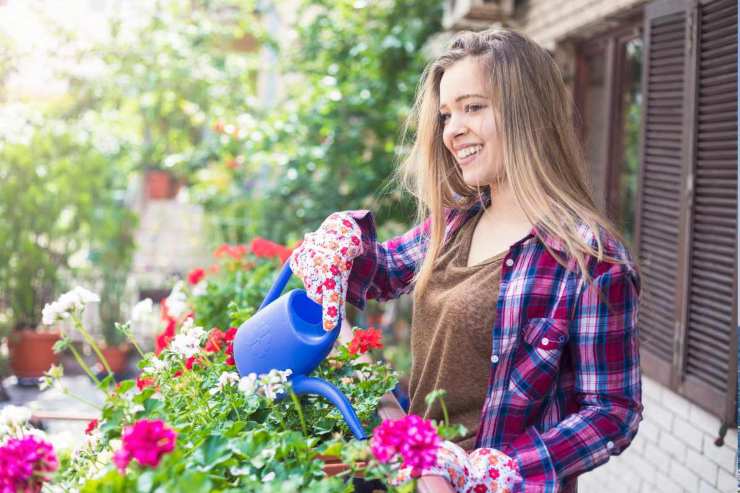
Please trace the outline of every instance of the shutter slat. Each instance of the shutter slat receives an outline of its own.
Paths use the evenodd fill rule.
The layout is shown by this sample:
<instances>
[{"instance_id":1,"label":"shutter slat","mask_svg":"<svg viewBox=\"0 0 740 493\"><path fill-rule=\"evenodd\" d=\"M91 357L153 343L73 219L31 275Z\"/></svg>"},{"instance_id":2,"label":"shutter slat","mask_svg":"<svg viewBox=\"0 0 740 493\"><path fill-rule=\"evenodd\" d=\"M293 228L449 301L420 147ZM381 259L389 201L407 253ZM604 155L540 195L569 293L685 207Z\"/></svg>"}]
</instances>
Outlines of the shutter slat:
<instances>
[{"instance_id":1,"label":"shutter slat","mask_svg":"<svg viewBox=\"0 0 740 493\"><path fill-rule=\"evenodd\" d=\"M737 15L737 11L734 5L735 1L733 0L723 0L719 1L716 1L703 5L702 12L704 23L702 23L702 29L710 25L710 21L724 18L730 15Z\"/></svg>"},{"instance_id":2,"label":"shutter slat","mask_svg":"<svg viewBox=\"0 0 740 493\"><path fill-rule=\"evenodd\" d=\"M737 15L733 16L729 16L716 23L716 28L712 31L706 31L702 32L702 42L704 43L715 40L719 38L730 38L737 35Z\"/></svg>"}]
</instances>

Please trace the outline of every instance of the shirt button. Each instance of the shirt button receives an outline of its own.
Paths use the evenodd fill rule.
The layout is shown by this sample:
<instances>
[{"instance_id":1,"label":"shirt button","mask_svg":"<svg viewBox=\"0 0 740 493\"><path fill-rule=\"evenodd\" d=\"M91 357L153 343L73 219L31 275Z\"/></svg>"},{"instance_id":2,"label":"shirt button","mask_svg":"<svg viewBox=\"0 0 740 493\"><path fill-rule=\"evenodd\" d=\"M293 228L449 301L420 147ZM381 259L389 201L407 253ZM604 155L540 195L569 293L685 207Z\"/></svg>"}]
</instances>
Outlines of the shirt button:
<instances>
[{"instance_id":1,"label":"shirt button","mask_svg":"<svg viewBox=\"0 0 740 493\"><path fill-rule=\"evenodd\" d=\"M606 445L606 446L608 450L612 450L614 447L614 445L612 441L608 441Z\"/></svg>"},{"instance_id":2,"label":"shirt button","mask_svg":"<svg viewBox=\"0 0 740 493\"><path fill-rule=\"evenodd\" d=\"M491 362L495 364L496 363L500 360L499 359L498 355L495 354L491 356Z\"/></svg>"},{"instance_id":3,"label":"shirt button","mask_svg":"<svg viewBox=\"0 0 740 493\"><path fill-rule=\"evenodd\" d=\"M510 258L506 260L505 263L506 266L510 267L514 265L514 260Z\"/></svg>"},{"instance_id":4,"label":"shirt button","mask_svg":"<svg viewBox=\"0 0 740 493\"><path fill-rule=\"evenodd\" d=\"M546 346L547 345L548 345L550 341L549 340L547 337L543 337L541 341L542 345Z\"/></svg>"}]
</instances>

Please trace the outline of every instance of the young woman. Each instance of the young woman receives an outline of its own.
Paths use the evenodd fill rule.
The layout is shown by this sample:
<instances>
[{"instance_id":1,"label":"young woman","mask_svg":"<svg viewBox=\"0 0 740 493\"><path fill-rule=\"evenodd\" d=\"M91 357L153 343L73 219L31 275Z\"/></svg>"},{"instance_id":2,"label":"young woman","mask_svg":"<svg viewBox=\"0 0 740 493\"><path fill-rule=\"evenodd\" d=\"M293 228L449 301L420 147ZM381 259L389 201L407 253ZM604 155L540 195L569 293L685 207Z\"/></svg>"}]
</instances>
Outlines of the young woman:
<instances>
[{"instance_id":1,"label":"young woman","mask_svg":"<svg viewBox=\"0 0 740 493\"><path fill-rule=\"evenodd\" d=\"M445 389L451 422L462 423L472 432L457 442L470 456L446 443L440 466L427 473L446 476L460 491L576 491L576 477L624 451L637 431L642 412L636 319L640 286L638 270L615 227L596 209L586 184L585 165L569 114L570 98L551 55L526 37L511 30L491 30L479 33L463 32L424 72L411 122L416 137L398 175L418 200L418 226L400 237L381 242L376 239L373 217L369 211L334 212L315 233L309 233L290 259L294 272L302 278L310 297L323 305L325 329L333 329L343 313L345 299L362 310L367 299L388 300L413 290L414 301L411 337L410 413L441 420L439 408L425 409L424 396L434 389Z\"/></svg>"}]
</instances>

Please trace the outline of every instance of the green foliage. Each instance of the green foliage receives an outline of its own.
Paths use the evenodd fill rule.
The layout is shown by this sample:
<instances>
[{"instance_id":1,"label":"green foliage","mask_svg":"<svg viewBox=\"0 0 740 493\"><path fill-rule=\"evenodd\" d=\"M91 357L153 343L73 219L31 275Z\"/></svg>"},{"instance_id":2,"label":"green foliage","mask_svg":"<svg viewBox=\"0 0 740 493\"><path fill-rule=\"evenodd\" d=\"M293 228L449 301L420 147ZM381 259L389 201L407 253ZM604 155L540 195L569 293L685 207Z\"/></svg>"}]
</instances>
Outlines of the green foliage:
<instances>
[{"instance_id":1,"label":"green foliage","mask_svg":"<svg viewBox=\"0 0 740 493\"><path fill-rule=\"evenodd\" d=\"M113 241L121 255L130 255L131 243L115 237L121 234L121 216L125 214L127 223L134 222L130 215L119 212L121 184L115 170L110 167L106 154L95 145L98 137L84 122L69 123L21 111L3 116L14 120L14 138L9 135L0 138L0 225L0 291L9 309L8 327L34 327L39 323L42 306L51 300L65 278L73 272L79 273L87 264L84 258L76 260L79 265L73 265L72 256L96 247L105 253L110 251L109 242ZM124 263L117 268L128 268Z\"/></svg>"},{"instance_id":2,"label":"green foliage","mask_svg":"<svg viewBox=\"0 0 740 493\"><path fill-rule=\"evenodd\" d=\"M367 443L353 440L339 412L321 397L303 396L298 409L293 399L274 400L264 388L268 381L258 379L259 385L247 389L239 386L238 381L223 382L223 376L236 370L228 361L228 351L223 343L215 351L205 343L210 336L201 335L195 362L190 368L172 345L158 355L146 354L141 361L142 377L137 382L126 380L113 387L111 379L102 381L98 387L107 392L95 438L82 445L73 456L62 458L62 468L55 481L62 487L84 492L243 491L270 492L288 491L349 492L353 487L340 478L325 478L319 454L328 452L336 457L352 442L367 450ZM396 385L395 373L386 365L361 363L345 346L338 346L330 359L323 362L314 374L336 385L350 399L364 427L369 430L377 424L376 409L381 397ZM134 460L122 475L109 459L118 448L123 427L145 418L161 420L177 431L176 449L165 455L157 468L144 468ZM278 263L234 254L222 262L220 272L228 267L241 268L242 278L257 277L272 278ZM218 285L233 283L236 276L226 275L206 278L214 293L221 292ZM262 298L246 296L242 306L255 311ZM210 297L209 290L191 297L192 306L203 306L198 299ZM215 323L200 313L197 318L208 327ZM195 328L182 329L180 336L189 336ZM304 418L305 428L299 417L299 408Z\"/></svg>"},{"instance_id":3,"label":"green foliage","mask_svg":"<svg viewBox=\"0 0 740 493\"><path fill-rule=\"evenodd\" d=\"M396 193L384 195L384 189L398 159L397 142L425 61L421 47L439 28L441 3L436 0L404 0L373 2L346 0L328 2L307 0L300 3L297 37L281 54L283 71L297 76L298 82L288 88L285 97L269 115L261 115L250 108L237 120L217 123L217 131L204 144L201 168L195 175L197 196L212 214L222 238L237 242L257 233L277 241L291 242L299 231L316 227L331 211L364 207L373 209L381 224L388 220L407 225L413 206Z\"/></svg>"}]
</instances>

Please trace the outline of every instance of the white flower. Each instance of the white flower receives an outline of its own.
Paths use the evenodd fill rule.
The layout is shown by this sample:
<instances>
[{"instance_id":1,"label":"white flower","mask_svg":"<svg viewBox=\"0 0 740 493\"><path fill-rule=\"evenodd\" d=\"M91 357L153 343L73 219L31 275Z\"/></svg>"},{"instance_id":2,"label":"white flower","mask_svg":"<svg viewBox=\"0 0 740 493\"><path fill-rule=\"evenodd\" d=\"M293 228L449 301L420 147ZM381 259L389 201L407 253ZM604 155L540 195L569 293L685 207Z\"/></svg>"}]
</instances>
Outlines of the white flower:
<instances>
[{"instance_id":1,"label":"white flower","mask_svg":"<svg viewBox=\"0 0 740 493\"><path fill-rule=\"evenodd\" d=\"M265 482L269 482L273 480L274 480L276 475L274 471L271 471L262 478L262 481Z\"/></svg>"},{"instance_id":2,"label":"white flower","mask_svg":"<svg viewBox=\"0 0 740 493\"><path fill-rule=\"evenodd\" d=\"M207 291L207 281L200 281L193 287L191 291L193 296L198 297L203 296Z\"/></svg>"},{"instance_id":3,"label":"white flower","mask_svg":"<svg viewBox=\"0 0 740 493\"><path fill-rule=\"evenodd\" d=\"M251 373L241 378L238 385L238 389L243 393L248 396L254 394L257 389L257 376L255 373Z\"/></svg>"},{"instance_id":4,"label":"white flower","mask_svg":"<svg viewBox=\"0 0 740 493\"><path fill-rule=\"evenodd\" d=\"M219 377L218 383L215 388L210 389L209 394L214 395L222 390L225 386L237 384L241 381L239 375L235 372L223 372Z\"/></svg>"},{"instance_id":5,"label":"white flower","mask_svg":"<svg viewBox=\"0 0 740 493\"><path fill-rule=\"evenodd\" d=\"M139 322L146 321L148 317L153 311L153 302L150 298L146 298L135 305L132 310L131 319L134 322Z\"/></svg>"},{"instance_id":6,"label":"white flower","mask_svg":"<svg viewBox=\"0 0 740 493\"><path fill-rule=\"evenodd\" d=\"M197 354L200 349L200 339L186 334L178 334L170 343L169 349L174 352L181 355L187 359Z\"/></svg>"},{"instance_id":7,"label":"white flower","mask_svg":"<svg viewBox=\"0 0 740 493\"><path fill-rule=\"evenodd\" d=\"M208 333L201 327L195 326L192 318L186 319L181 328L181 332L173 339L169 346L170 350L183 356L186 358L190 358L199 352L202 340Z\"/></svg>"},{"instance_id":8,"label":"white flower","mask_svg":"<svg viewBox=\"0 0 740 493\"><path fill-rule=\"evenodd\" d=\"M88 303L99 302L100 300L99 296L92 292L84 288L78 286L61 295L56 301L46 305L42 311L42 322L48 326L58 320L69 318L72 312L79 312L83 310Z\"/></svg>"},{"instance_id":9,"label":"white flower","mask_svg":"<svg viewBox=\"0 0 740 493\"><path fill-rule=\"evenodd\" d=\"M275 400L280 393L284 392L286 383L288 378L292 373L290 369L283 371L273 369L267 374L260 375L260 386L259 393L272 400Z\"/></svg>"},{"instance_id":10,"label":"white flower","mask_svg":"<svg viewBox=\"0 0 740 493\"><path fill-rule=\"evenodd\" d=\"M152 357L150 361L150 366L148 366L142 370L143 374L156 374L160 373L167 368L167 363L164 361L156 357Z\"/></svg>"},{"instance_id":11,"label":"white flower","mask_svg":"<svg viewBox=\"0 0 740 493\"><path fill-rule=\"evenodd\" d=\"M11 430L15 430L23 428L31 417L32 414L29 408L22 406L6 405L0 412L0 424Z\"/></svg>"},{"instance_id":12,"label":"white flower","mask_svg":"<svg viewBox=\"0 0 740 493\"><path fill-rule=\"evenodd\" d=\"M170 316L177 319L188 311L187 300L186 294L183 291L184 285L182 281L178 281L173 288L166 300L167 310Z\"/></svg>"},{"instance_id":13,"label":"white flower","mask_svg":"<svg viewBox=\"0 0 740 493\"><path fill-rule=\"evenodd\" d=\"M181 327L181 333L200 340L205 337L207 333L202 327L194 325L194 320L191 318L187 318L183 323Z\"/></svg>"}]
</instances>

